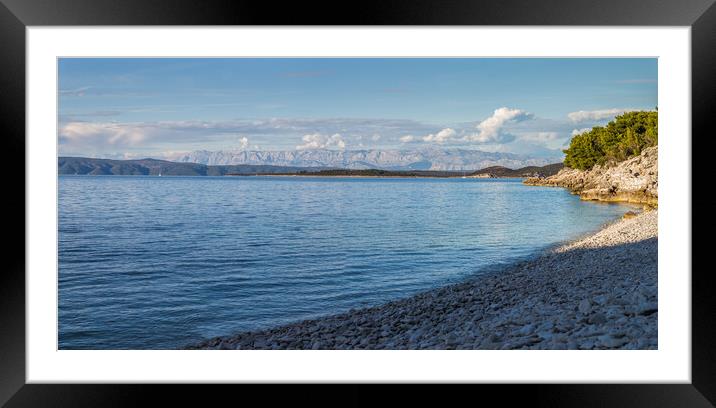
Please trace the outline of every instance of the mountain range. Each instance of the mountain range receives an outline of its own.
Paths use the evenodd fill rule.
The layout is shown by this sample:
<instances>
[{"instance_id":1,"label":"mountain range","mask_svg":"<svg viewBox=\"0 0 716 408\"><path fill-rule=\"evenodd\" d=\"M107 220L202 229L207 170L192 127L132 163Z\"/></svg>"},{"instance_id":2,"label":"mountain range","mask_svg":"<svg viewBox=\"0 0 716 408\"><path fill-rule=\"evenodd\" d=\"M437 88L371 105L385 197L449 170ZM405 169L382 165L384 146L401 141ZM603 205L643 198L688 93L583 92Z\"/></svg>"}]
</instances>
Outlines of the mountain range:
<instances>
[{"instance_id":1,"label":"mountain range","mask_svg":"<svg viewBox=\"0 0 716 408\"><path fill-rule=\"evenodd\" d=\"M492 166L475 172L430 170L394 170L372 169L355 169L320 167L273 166L269 165L207 165L195 163L181 163L157 159L121 160L75 157L58 157L58 173L62 175L112 175L185 176L266 175L275 174L336 176L345 175L419 177L457 177L469 175L483 175L491 177L516 177L545 176L556 174L562 167L561 163L552 164L544 166L529 166L513 170L502 166Z\"/></svg>"},{"instance_id":2,"label":"mountain range","mask_svg":"<svg viewBox=\"0 0 716 408\"><path fill-rule=\"evenodd\" d=\"M160 175L173 176L221 176L234 174L238 175L255 174L268 174L307 171L318 171L324 168L314 168L308 169L300 167L266 166L258 165L240 165L210 166L193 163L178 163L169 161L153 159L127 160L121 160L73 157L58 157L58 173L66 175L149 175L156 176Z\"/></svg>"},{"instance_id":3,"label":"mountain range","mask_svg":"<svg viewBox=\"0 0 716 408\"><path fill-rule=\"evenodd\" d=\"M561 156L537 158L509 153L486 152L477 150L432 148L414 151L398 150L334 150L321 149L276 151L214 151L200 150L173 156L169 160L182 163L197 163L211 166L220 165L260 165L354 169L411 170L456 171L473 171L492 166L500 166L514 169L530 166L540 166L563 161Z\"/></svg>"}]
</instances>

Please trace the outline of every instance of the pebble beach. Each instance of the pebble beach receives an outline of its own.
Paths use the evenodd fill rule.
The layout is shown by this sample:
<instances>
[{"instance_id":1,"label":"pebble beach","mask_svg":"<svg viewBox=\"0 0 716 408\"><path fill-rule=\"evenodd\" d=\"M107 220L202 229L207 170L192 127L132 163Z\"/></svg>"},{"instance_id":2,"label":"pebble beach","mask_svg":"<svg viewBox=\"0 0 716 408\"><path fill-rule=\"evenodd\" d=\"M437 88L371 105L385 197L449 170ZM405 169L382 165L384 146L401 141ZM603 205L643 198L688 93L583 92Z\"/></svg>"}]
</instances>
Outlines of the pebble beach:
<instances>
[{"instance_id":1,"label":"pebble beach","mask_svg":"<svg viewBox=\"0 0 716 408\"><path fill-rule=\"evenodd\" d=\"M312 320L307 320L271 329L213 338L184 348L191 349L449 349L658 349L657 264L658 210L654 209L612 223L594 234L545 251L528 260L480 274L464 282L431 290L382 305Z\"/></svg>"}]
</instances>

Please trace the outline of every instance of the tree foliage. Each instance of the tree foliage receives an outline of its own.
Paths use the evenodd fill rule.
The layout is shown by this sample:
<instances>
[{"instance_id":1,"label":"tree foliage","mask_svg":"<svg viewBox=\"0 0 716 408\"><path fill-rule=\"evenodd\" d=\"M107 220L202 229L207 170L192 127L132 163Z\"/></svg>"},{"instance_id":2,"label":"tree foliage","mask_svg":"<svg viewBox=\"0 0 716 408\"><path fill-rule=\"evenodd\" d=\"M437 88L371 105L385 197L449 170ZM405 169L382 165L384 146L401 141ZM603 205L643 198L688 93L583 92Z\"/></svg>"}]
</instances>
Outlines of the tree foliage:
<instances>
[{"instance_id":1,"label":"tree foliage","mask_svg":"<svg viewBox=\"0 0 716 408\"><path fill-rule=\"evenodd\" d=\"M564 165L575 169L586 170L597 164L604 164L608 162L618 162L640 154L642 150L658 144L658 111L637 111L635 112L628 112L618 116L605 126L598 126L587 132L577 135L571 140L569 148L563 151L566 155Z\"/></svg>"}]
</instances>

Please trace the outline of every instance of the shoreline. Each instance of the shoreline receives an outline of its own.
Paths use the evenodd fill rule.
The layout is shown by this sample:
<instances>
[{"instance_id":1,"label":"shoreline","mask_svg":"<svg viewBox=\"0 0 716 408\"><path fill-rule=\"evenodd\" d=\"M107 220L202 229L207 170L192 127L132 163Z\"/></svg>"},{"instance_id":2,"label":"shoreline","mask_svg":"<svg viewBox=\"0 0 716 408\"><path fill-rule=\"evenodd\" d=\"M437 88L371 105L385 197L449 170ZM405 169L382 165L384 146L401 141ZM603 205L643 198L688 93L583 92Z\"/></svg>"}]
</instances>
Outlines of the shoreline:
<instances>
[{"instance_id":1,"label":"shoreline","mask_svg":"<svg viewBox=\"0 0 716 408\"><path fill-rule=\"evenodd\" d=\"M233 174L205 176L201 175L164 175L160 176L156 175L110 175L102 174L98 175L94 174L58 174L58 177L138 177L155 178L160 177L165 178L180 177L185 178L189 177L198 178L218 178L235 177L239 178L244 177L275 177L296 178L300 177L309 178L362 178L381 179L385 178L394 179L463 179L463 176L410 176L406 175L388 176L373 176L351 175L314 175L308 174L304 175L300 174ZM482 177L466 176L465 179L492 180L525 180L530 177L505 177L501 176L493 177Z\"/></svg>"},{"instance_id":2,"label":"shoreline","mask_svg":"<svg viewBox=\"0 0 716 408\"><path fill-rule=\"evenodd\" d=\"M656 349L658 345L657 324L657 276L658 210L654 209L609 223L597 232L540 250L532 256L508 265L495 266L462 282L429 290L380 305L298 322L268 329L212 338L184 347L188 349Z\"/></svg>"},{"instance_id":3,"label":"shoreline","mask_svg":"<svg viewBox=\"0 0 716 408\"><path fill-rule=\"evenodd\" d=\"M223 177L292 177L315 178L362 178L381 179L385 178L394 179L463 179L462 176L419 176L397 175L393 176L353 175L327 175L295 174L238 174L236 175L226 175ZM507 180L514 179L524 180L528 177L476 177L466 176L464 179L494 180L507 179Z\"/></svg>"}]
</instances>

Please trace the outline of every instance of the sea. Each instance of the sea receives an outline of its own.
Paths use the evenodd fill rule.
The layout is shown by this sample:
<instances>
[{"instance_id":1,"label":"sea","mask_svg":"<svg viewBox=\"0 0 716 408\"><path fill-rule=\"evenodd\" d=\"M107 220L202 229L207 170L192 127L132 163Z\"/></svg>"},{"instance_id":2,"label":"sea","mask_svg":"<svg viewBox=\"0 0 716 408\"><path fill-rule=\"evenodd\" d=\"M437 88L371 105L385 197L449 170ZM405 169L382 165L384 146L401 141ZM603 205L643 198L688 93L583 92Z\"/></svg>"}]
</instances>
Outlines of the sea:
<instances>
[{"instance_id":1,"label":"sea","mask_svg":"<svg viewBox=\"0 0 716 408\"><path fill-rule=\"evenodd\" d=\"M58 183L58 349L178 349L211 337L261 329L376 305L463 280L534 255L554 245L591 233L624 214L630 206L583 201L561 188L526 186L518 179L295 177L263 176L193 177L115 176L62 176Z\"/></svg>"}]
</instances>

